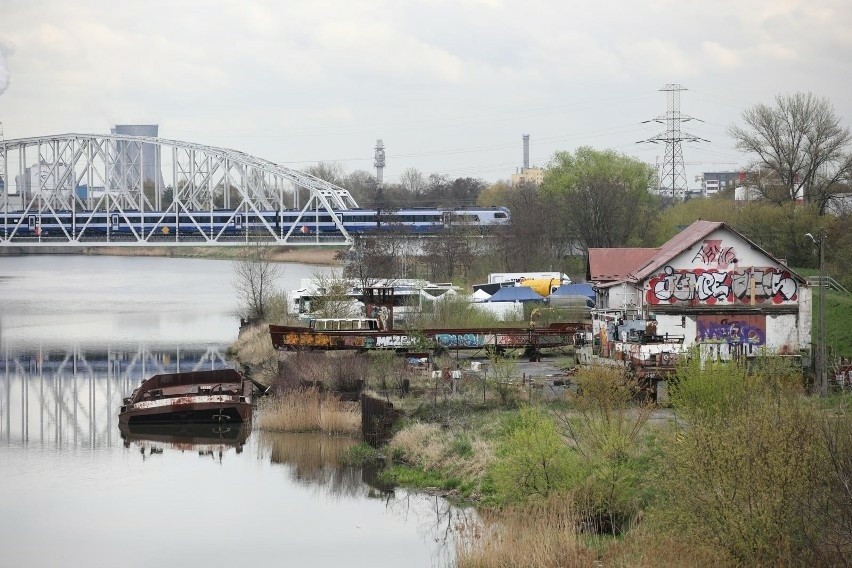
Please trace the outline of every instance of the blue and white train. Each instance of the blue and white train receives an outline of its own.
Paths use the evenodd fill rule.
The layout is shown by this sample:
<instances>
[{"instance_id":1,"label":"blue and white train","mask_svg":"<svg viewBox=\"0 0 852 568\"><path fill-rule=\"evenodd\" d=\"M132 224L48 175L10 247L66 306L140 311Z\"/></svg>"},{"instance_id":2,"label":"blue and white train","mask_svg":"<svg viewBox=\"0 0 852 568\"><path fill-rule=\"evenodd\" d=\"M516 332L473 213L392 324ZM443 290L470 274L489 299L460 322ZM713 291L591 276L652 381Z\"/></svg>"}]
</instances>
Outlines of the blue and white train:
<instances>
[{"instance_id":1,"label":"blue and white train","mask_svg":"<svg viewBox=\"0 0 852 568\"><path fill-rule=\"evenodd\" d=\"M179 213L156 211L98 211L16 212L0 213L0 233L21 237L74 235L148 235L152 234L219 237L228 235L269 234L271 229L277 236L286 236L293 228L292 235L327 234L339 233L339 229L327 211L309 211L302 214L295 210L271 211L247 211L242 210L184 211ZM486 229L510 224L510 211L503 207L466 207L457 209L415 208L394 210L358 209L335 211L345 230L351 234L391 231L419 233L438 233L452 227L464 227Z\"/></svg>"}]
</instances>

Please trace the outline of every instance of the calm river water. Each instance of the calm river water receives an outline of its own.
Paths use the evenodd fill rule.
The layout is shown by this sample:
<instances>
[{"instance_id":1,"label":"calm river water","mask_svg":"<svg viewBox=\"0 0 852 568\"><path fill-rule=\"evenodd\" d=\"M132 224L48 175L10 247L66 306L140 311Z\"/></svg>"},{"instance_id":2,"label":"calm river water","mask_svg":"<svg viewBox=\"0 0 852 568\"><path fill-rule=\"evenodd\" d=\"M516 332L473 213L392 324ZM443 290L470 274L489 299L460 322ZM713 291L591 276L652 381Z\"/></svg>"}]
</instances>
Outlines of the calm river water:
<instances>
[{"instance_id":1,"label":"calm river water","mask_svg":"<svg viewBox=\"0 0 852 568\"><path fill-rule=\"evenodd\" d=\"M370 471L339 465L339 456L352 441L313 435L277 435L233 427L131 431L119 429L117 414L121 401L143 378L159 372L225 367L223 352L238 330L230 261L138 257L28 256L0 258L0 567L83 566L366 566L451 566L455 525L468 513L434 497L384 489L373 485ZM281 288L295 288L301 279L326 268L286 264Z\"/></svg>"}]
</instances>

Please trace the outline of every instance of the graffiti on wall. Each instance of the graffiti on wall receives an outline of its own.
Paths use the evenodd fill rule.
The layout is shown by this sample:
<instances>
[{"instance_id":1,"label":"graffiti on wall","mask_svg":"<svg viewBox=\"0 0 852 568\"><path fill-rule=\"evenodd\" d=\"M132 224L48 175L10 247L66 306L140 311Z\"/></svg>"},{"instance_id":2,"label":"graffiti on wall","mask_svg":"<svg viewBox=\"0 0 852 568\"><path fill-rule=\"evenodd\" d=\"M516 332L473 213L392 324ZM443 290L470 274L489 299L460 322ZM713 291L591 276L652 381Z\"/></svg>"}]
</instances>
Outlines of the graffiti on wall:
<instances>
[{"instance_id":1,"label":"graffiti on wall","mask_svg":"<svg viewBox=\"0 0 852 568\"><path fill-rule=\"evenodd\" d=\"M721 239L715 240L704 240L701 247L692 260L693 264L697 262L706 265L715 265L720 268L727 268L729 264L733 264L737 262L736 252L733 246L723 246Z\"/></svg>"},{"instance_id":2,"label":"graffiti on wall","mask_svg":"<svg viewBox=\"0 0 852 568\"><path fill-rule=\"evenodd\" d=\"M757 303L772 302L776 304L797 300L798 284L788 271L772 268L749 268L742 272L724 270L702 269L676 270L670 266L666 266L663 272L651 278L646 294L646 301L650 304L658 304L684 302L700 303L712 305L719 303L751 303L752 299Z\"/></svg>"},{"instance_id":3,"label":"graffiti on wall","mask_svg":"<svg viewBox=\"0 0 852 568\"><path fill-rule=\"evenodd\" d=\"M699 315L697 321L696 343L721 343L763 346L766 342L765 315L729 316Z\"/></svg>"}]
</instances>

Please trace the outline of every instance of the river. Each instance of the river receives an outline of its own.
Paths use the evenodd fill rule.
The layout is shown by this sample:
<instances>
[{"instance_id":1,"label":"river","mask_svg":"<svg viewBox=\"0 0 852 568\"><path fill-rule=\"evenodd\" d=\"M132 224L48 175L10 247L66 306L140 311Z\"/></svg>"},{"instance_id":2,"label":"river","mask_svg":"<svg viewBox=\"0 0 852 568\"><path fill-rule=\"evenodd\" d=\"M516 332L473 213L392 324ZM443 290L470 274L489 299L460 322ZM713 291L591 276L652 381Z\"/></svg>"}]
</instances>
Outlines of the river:
<instances>
[{"instance_id":1,"label":"river","mask_svg":"<svg viewBox=\"0 0 852 568\"><path fill-rule=\"evenodd\" d=\"M353 441L325 436L269 433L231 427L131 431L119 429L117 414L121 401L142 379L158 372L226 367L225 349L235 338L238 327L230 261L149 257L38 256L0 257L0 567L81 566L269 566L447 566L453 563L454 527L470 513L433 496L383 488L374 482L371 470L341 465L339 457ZM329 269L287 263L279 287L293 289L301 279Z\"/></svg>"}]
</instances>

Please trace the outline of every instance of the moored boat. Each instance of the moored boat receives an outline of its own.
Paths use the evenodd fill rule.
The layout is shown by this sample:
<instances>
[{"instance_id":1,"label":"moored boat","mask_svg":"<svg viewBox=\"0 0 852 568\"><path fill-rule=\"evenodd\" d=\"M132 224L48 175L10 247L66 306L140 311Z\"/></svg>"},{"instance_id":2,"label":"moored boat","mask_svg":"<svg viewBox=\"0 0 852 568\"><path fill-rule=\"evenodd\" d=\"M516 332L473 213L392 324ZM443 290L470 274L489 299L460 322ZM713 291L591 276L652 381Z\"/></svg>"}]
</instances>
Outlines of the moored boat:
<instances>
[{"instance_id":1,"label":"moored boat","mask_svg":"<svg viewBox=\"0 0 852 568\"><path fill-rule=\"evenodd\" d=\"M119 413L119 422L131 424L237 422L249 420L251 416L251 383L238 372L232 369L215 370L155 375L146 380L125 399Z\"/></svg>"}]
</instances>

